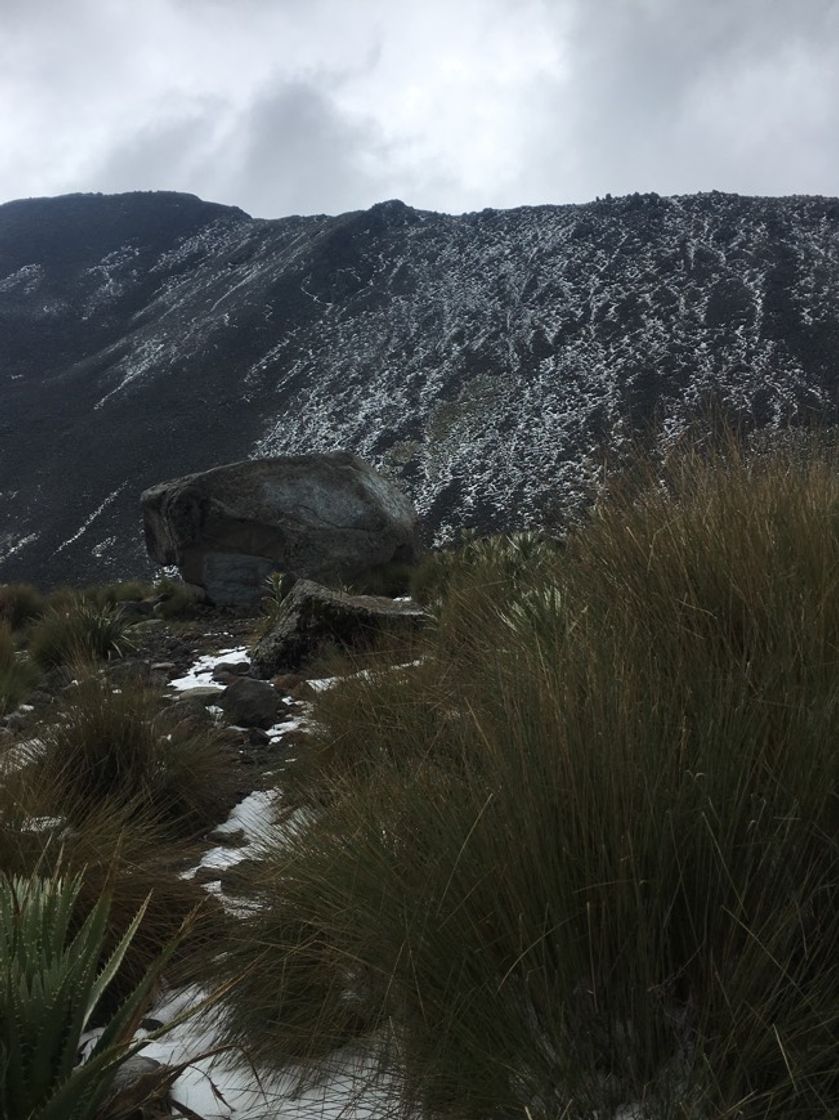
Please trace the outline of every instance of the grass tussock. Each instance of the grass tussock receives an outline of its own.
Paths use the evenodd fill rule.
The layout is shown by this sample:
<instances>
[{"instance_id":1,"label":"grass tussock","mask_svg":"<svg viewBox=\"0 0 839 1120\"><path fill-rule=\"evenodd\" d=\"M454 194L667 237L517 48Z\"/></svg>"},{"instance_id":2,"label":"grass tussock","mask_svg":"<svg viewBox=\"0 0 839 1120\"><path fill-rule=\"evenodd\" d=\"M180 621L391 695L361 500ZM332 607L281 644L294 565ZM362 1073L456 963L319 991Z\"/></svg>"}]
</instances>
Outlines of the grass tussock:
<instances>
[{"instance_id":1,"label":"grass tussock","mask_svg":"<svg viewBox=\"0 0 839 1120\"><path fill-rule=\"evenodd\" d=\"M44 601L42 595L33 585L24 583L0 585L0 623L6 623L13 630L19 629L40 616L44 608Z\"/></svg>"},{"instance_id":2,"label":"grass tussock","mask_svg":"<svg viewBox=\"0 0 839 1120\"><path fill-rule=\"evenodd\" d=\"M87 601L96 606L113 608L122 602L147 600L153 593L152 586L139 580L127 580L85 588L82 594Z\"/></svg>"},{"instance_id":3,"label":"grass tussock","mask_svg":"<svg viewBox=\"0 0 839 1120\"><path fill-rule=\"evenodd\" d=\"M185 722L170 728L155 696L137 687L114 689L110 683L94 677L83 680L68 697L54 720L39 733L46 749L38 767L43 784L52 790L51 799L55 805L91 806L105 802L136 814L154 816L180 836L195 836L223 820L234 799L234 758L213 725L200 730Z\"/></svg>"},{"instance_id":4,"label":"grass tussock","mask_svg":"<svg viewBox=\"0 0 839 1120\"><path fill-rule=\"evenodd\" d=\"M326 1021L341 1038L372 1031L390 1040L406 1100L441 1116L527 1115L539 1120L591 1117L636 1101L655 1119L820 1117L839 1113L839 972L834 951L839 939L839 465L830 450L793 447L746 456L732 445L709 454L689 449L629 487L617 484L561 551L550 544L471 546L423 598L436 604L436 621L416 665L394 673L389 657L316 697L315 773L306 779L330 808L274 853L264 884L265 908L233 949L237 967L259 960L260 986L243 986L233 995L232 1030L263 1055L314 1052Z\"/></svg>"},{"instance_id":5,"label":"grass tussock","mask_svg":"<svg viewBox=\"0 0 839 1120\"><path fill-rule=\"evenodd\" d=\"M33 627L29 639L29 650L34 661L44 669L65 665L95 661L121 655L130 645L126 632L127 626L118 608L97 605L80 596L70 598L66 606L49 608Z\"/></svg>"},{"instance_id":6,"label":"grass tussock","mask_svg":"<svg viewBox=\"0 0 839 1120\"><path fill-rule=\"evenodd\" d=\"M154 590L157 601L155 610L159 617L169 621L193 618L200 614L206 603L206 599L199 588L178 580L163 578L156 583Z\"/></svg>"},{"instance_id":7,"label":"grass tussock","mask_svg":"<svg viewBox=\"0 0 839 1120\"><path fill-rule=\"evenodd\" d=\"M24 702L28 694L36 685L39 675L37 670L28 659L20 658L12 629L8 623L0 622L0 716L15 709L20 703Z\"/></svg>"}]
</instances>

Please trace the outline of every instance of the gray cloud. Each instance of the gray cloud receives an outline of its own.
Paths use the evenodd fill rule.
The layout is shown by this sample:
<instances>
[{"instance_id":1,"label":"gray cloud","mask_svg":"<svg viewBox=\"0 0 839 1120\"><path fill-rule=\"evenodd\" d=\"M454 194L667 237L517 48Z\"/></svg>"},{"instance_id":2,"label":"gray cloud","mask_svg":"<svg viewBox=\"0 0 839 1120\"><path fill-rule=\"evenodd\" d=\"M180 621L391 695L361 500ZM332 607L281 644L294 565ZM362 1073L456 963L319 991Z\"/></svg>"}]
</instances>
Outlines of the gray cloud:
<instances>
[{"instance_id":1,"label":"gray cloud","mask_svg":"<svg viewBox=\"0 0 839 1120\"><path fill-rule=\"evenodd\" d=\"M636 190L676 193L713 188L753 193L837 193L839 173L839 0L423 0L172 0L103 4L97 0L3 0L0 10L1 198L71 190L180 189L238 205L260 216L352 209L395 195L417 206L449 210L575 200Z\"/></svg>"},{"instance_id":2,"label":"gray cloud","mask_svg":"<svg viewBox=\"0 0 839 1120\"><path fill-rule=\"evenodd\" d=\"M800 3L757 0L602 0L596 5L580 6L574 31L575 81L574 141L587 155L580 188L593 192L656 189L664 193L715 188L754 193L835 192L839 155L834 139L839 133L839 7L833 0L804 0Z\"/></svg>"},{"instance_id":3,"label":"gray cloud","mask_svg":"<svg viewBox=\"0 0 839 1120\"><path fill-rule=\"evenodd\" d=\"M379 185L363 165L364 153L383 151L384 143L372 123L347 120L327 97L316 88L302 83L294 83L282 87L254 103L243 116L241 141L238 145L238 156L226 181L227 196L248 197L255 212L269 214L351 209L370 205L378 199Z\"/></svg>"}]
</instances>

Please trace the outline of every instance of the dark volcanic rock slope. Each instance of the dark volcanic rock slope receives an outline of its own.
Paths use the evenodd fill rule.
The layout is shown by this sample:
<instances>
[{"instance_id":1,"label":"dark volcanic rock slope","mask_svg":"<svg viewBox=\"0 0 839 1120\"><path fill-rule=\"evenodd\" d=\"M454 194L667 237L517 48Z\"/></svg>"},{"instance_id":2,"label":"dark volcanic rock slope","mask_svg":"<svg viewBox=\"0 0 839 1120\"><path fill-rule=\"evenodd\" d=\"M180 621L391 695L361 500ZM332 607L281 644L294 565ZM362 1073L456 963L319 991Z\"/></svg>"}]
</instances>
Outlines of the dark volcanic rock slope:
<instances>
[{"instance_id":1,"label":"dark volcanic rock slope","mask_svg":"<svg viewBox=\"0 0 839 1120\"><path fill-rule=\"evenodd\" d=\"M47 583L115 577L145 568L138 509L139 491L157 481L252 455L346 448L400 477L438 540L464 525L509 529L551 518L581 496L602 452L655 415L664 432L676 430L713 398L756 425L816 414L835 418L839 380L839 200L816 198L759 199L717 194L668 198L639 196L575 205L449 216L417 211L395 201L352 214L264 221L184 195L155 193L31 200L0 206L0 579L30 578Z\"/></svg>"}]
</instances>

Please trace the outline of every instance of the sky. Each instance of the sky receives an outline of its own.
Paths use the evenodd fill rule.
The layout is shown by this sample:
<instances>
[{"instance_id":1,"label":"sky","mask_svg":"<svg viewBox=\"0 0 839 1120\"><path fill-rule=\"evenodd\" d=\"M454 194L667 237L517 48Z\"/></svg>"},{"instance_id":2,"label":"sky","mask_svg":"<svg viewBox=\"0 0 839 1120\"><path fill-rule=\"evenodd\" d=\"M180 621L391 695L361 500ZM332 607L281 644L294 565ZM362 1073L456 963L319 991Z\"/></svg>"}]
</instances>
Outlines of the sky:
<instances>
[{"instance_id":1,"label":"sky","mask_svg":"<svg viewBox=\"0 0 839 1120\"><path fill-rule=\"evenodd\" d=\"M636 191L675 194L716 189L747 194L839 194L839 0L0 0L0 200L78 191L179 190L240 207L257 217L344 212L395 197L423 209L455 213L491 207L582 201Z\"/></svg>"}]
</instances>

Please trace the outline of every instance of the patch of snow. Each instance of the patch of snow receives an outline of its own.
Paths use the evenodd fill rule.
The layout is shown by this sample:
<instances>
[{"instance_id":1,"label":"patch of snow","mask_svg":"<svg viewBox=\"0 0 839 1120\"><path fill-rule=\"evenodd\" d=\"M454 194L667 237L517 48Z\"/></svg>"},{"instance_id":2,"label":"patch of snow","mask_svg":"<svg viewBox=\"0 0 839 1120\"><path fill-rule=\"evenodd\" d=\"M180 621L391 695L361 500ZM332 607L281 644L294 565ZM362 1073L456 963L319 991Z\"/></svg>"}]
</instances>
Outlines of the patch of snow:
<instances>
[{"instance_id":1,"label":"patch of snow","mask_svg":"<svg viewBox=\"0 0 839 1120\"><path fill-rule=\"evenodd\" d=\"M250 841L264 836L271 821L271 812L277 798L274 791L257 790L245 797L231 812L227 820L215 831L225 833L243 830Z\"/></svg>"},{"instance_id":2,"label":"patch of snow","mask_svg":"<svg viewBox=\"0 0 839 1120\"><path fill-rule=\"evenodd\" d=\"M48 816L28 817L22 826L22 831L33 832L42 832L61 827L65 824L64 818Z\"/></svg>"},{"instance_id":3,"label":"patch of snow","mask_svg":"<svg viewBox=\"0 0 839 1120\"><path fill-rule=\"evenodd\" d=\"M317 692L326 690L346 680L361 679L374 679L383 672L393 672L419 666L424 662L421 658L413 661L390 666L385 670L380 669L375 671L363 669L355 673L341 676L315 679L308 679L306 683Z\"/></svg>"},{"instance_id":4,"label":"patch of snow","mask_svg":"<svg viewBox=\"0 0 839 1120\"><path fill-rule=\"evenodd\" d=\"M39 536L38 532L33 532L16 541L8 534L2 542L2 551L0 551L0 562L7 560L28 545L34 542Z\"/></svg>"},{"instance_id":5,"label":"patch of snow","mask_svg":"<svg viewBox=\"0 0 839 1120\"><path fill-rule=\"evenodd\" d=\"M0 774L10 774L43 756L46 749L45 744L39 739L25 740L16 744L0 755Z\"/></svg>"},{"instance_id":6,"label":"patch of snow","mask_svg":"<svg viewBox=\"0 0 839 1120\"><path fill-rule=\"evenodd\" d=\"M217 654L204 655L198 658L186 674L182 677L169 681L169 687L179 691L205 686L212 684L212 673L216 666L226 661L247 658L249 654L247 647L234 647L219 651ZM220 685L219 692L224 691Z\"/></svg>"},{"instance_id":7,"label":"patch of snow","mask_svg":"<svg viewBox=\"0 0 839 1120\"><path fill-rule=\"evenodd\" d=\"M274 824L274 814L279 798L278 790L257 790L248 795L232 810L227 819L215 832L235 834L240 831L245 834L245 843L234 848L222 844L207 851L196 867L183 873L183 878L193 878L199 869L225 870L258 854L259 847L270 838L272 844L281 844L291 840L311 823L312 813L304 809L293 810L281 823ZM203 885L219 896L225 907L234 912L240 908L224 895L216 881Z\"/></svg>"},{"instance_id":8,"label":"patch of snow","mask_svg":"<svg viewBox=\"0 0 839 1120\"><path fill-rule=\"evenodd\" d=\"M55 551L55 555L59 553L79 539L108 506L111 505L128 484L127 479L109 495L103 501L85 520L75 534L62 543Z\"/></svg>"},{"instance_id":9,"label":"patch of snow","mask_svg":"<svg viewBox=\"0 0 839 1120\"><path fill-rule=\"evenodd\" d=\"M395 1096L395 1085L380 1075L374 1055L349 1048L334 1053L316 1076L292 1064L279 1075L256 1069L234 1050L214 1057L200 1057L219 1045L218 1015L214 1009L173 1026L172 1030L143 1048L143 1055L169 1065L191 1062L171 1088L172 1099L206 1120L369 1120L385 1115ZM152 1017L166 1024L206 1000L206 993L194 986L169 994L151 1012Z\"/></svg>"},{"instance_id":10,"label":"patch of snow","mask_svg":"<svg viewBox=\"0 0 839 1120\"><path fill-rule=\"evenodd\" d=\"M297 717L289 719L274 725L267 730L270 740L280 739L286 733L297 730L305 726L305 719Z\"/></svg>"}]
</instances>

